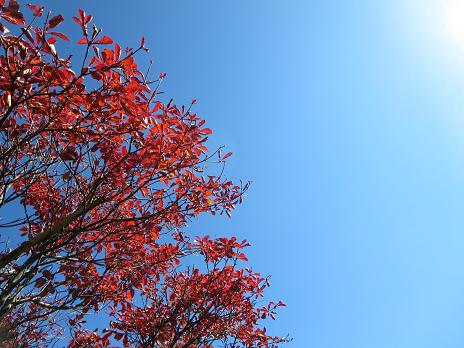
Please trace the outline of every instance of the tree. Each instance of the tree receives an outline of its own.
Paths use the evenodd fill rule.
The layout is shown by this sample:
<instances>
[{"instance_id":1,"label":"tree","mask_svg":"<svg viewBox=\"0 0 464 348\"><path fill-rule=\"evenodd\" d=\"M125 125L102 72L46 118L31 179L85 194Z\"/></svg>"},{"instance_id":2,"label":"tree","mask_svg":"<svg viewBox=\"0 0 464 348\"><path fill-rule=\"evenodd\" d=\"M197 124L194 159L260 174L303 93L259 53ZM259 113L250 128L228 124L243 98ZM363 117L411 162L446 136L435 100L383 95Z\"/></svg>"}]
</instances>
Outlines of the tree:
<instances>
[{"instance_id":1,"label":"tree","mask_svg":"<svg viewBox=\"0 0 464 348\"><path fill-rule=\"evenodd\" d=\"M65 19L60 15L45 14L42 6L28 5L31 20L27 21L17 2L0 0L0 46L0 205L3 251L0 255L0 345L16 347L45 346L62 334L69 335L69 347L101 347L118 344L127 347L211 347L218 344L228 347L274 347L286 340L267 334L260 320L273 316L281 303L261 303L262 292L268 285L268 279L242 266L247 260L242 251L249 243L233 238L191 237L185 231L187 222L202 213L229 215L249 185L236 185L222 176L224 161L231 153L221 155L220 149L209 154L205 143L211 131L191 109L195 101L188 107L177 107L171 102L163 103L157 99L165 73L154 79L140 71L135 61L136 54L146 50L143 38L137 49L123 49L95 26L88 28L93 17L80 10L72 19L81 28L82 36L77 42L83 54L79 64L73 56L63 57L58 53L59 43L71 39L55 29ZM103 312L104 327L97 329L86 327L87 317Z\"/></svg>"}]
</instances>

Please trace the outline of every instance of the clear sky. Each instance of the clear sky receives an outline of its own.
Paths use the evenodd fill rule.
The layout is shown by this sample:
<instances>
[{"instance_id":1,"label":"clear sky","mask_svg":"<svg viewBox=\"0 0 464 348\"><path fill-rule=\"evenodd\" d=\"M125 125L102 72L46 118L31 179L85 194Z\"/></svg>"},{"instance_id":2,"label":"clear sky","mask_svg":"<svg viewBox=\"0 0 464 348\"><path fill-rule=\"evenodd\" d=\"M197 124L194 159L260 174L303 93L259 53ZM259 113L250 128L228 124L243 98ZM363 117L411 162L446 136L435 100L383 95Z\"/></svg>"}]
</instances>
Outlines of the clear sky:
<instances>
[{"instance_id":1,"label":"clear sky","mask_svg":"<svg viewBox=\"0 0 464 348\"><path fill-rule=\"evenodd\" d=\"M135 47L143 34L151 51L149 56L140 55L139 61L155 59L154 69L169 74L163 90L179 103L188 103L193 98L198 99L197 111L214 131L210 147L224 144L234 153L226 170L228 177L254 180L244 203L230 219L202 219L190 227L191 234L236 235L251 242L250 261L255 270L272 276L268 299L281 299L287 304L276 321L268 325L273 334L289 334L295 339L288 347L341 348L455 348L464 347L464 25L464 0L318 0L146 1L43 1L47 6L67 15L67 25L72 25L69 16L79 5L94 16L95 23L117 41Z\"/></svg>"}]
</instances>

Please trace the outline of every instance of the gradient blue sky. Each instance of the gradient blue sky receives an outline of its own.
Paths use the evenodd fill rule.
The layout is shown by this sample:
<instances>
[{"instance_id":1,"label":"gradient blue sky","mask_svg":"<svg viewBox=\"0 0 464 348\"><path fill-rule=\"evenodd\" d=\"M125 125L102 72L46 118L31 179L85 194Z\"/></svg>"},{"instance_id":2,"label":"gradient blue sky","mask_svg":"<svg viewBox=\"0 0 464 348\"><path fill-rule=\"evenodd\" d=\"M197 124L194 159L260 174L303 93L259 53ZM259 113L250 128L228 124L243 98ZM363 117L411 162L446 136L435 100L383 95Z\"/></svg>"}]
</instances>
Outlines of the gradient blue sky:
<instances>
[{"instance_id":1,"label":"gradient blue sky","mask_svg":"<svg viewBox=\"0 0 464 348\"><path fill-rule=\"evenodd\" d=\"M248 239L253 245L249 252L251 265L264 274L273 274L268 299L283 299L287 304L276 321L269 324L269 330L280 335L289 334L295 339L288 347L342 348L456 348L464 345L464 31L449 24L450 14L464 14L463 2L455 0L351 0L155 1L44 1L47 6L67 15L69 27L69 16L79 5L94 15L95 22L117 41L135 47L143 34L152 52L139 60L154 58L155 70L169 73L163 90L179 103L187 103L193 98L199 99L196 109L214 130L211 147L224 144L234 153L227 168L228 177L254 180L244 204L236 212L232 220L207 218L191 225L192 234L233 235Z\"/></svg>"}]
</instances>

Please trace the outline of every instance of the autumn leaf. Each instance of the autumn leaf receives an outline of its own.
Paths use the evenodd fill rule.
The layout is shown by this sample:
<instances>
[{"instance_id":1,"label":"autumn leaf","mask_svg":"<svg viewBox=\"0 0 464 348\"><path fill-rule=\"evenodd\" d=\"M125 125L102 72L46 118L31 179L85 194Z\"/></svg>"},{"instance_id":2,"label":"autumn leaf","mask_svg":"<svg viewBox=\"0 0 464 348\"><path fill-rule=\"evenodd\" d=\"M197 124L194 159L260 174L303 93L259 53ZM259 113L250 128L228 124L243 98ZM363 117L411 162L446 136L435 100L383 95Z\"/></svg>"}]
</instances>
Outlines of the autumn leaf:
<instances>
[{"instance_id":1,"label":"autumn leaf","mask_svg":"<svg viewBox=\"0 0 464 348\"><path fill-rule=\"evenodd\" d=\"M200 133L203 134L211 134L212 132L213 131L209 128L205 128L201 130Z\"/></svg>"},{"instance_id":2,"label":"autumn leaf","mask_svg":"<svg viewBox=\"0 0 464 348\"><path fill-rule=\"evenodd\" d=\"M104 37L94 42L94 44L112 44L113 42L113 41L110 37L106 36L102 36Z\"/></svg>"},{"instance_id":3,"label":"autumn leaf","mask_svg":"<svg viewBox=\"0 0 464 348\"><path fill-rule=\"evenodd\" d=\"M50 32L51 35L58 37L66 41L70 41L70 40L66 35L59 32Z\"/></svg>"},{"instance_id":4,"label":"autumn leaf","mask_svg":"<svg viewBox=\"0 0 464 348\"><path fill-rule=\"evenodd\" d=\"M33 10L33 15L36 17L41 17L43 12L44 7L43 6L27 4L26 5L32 12Z\"/></svg>"},{"instance_id":5,"label":"autumn leaf","mask_svg":"<svg viewBox=\"0 0 464 348\"><path fill-rule=\"evenodd\" d=\"M48 24L48 28L51 29L57 26L64 21L64 19L62 15L57 15L49 20Z\"/></svg>"},{"instance_id":6,"label":"autumn leaf","mask_svg":"<svg viewBox=\"0 0 464 348\"><path fill-rule=\"evenodd\" d=\"M24 25L26 22L21 12L19 12L19 3L15 0L9 0L9 2L8 7L3 7L0 16L4 19L10 23L18 25Z\"/></svg>"}]
</instances>

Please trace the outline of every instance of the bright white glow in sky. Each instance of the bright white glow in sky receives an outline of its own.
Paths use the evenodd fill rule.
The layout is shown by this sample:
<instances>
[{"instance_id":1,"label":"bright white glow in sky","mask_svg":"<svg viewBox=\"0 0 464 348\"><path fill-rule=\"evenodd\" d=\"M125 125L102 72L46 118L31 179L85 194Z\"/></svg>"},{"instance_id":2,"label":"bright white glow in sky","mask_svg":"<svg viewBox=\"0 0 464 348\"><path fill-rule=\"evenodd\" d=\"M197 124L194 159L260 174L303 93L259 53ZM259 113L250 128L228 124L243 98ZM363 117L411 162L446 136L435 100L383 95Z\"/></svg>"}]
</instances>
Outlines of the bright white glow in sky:
<instances>
[{"instance_id":1,"label":"bright white glow in sky","mask_svg":"<svg viewBox=\"0 0 464 348\"><path fill-rule=\"evenodd\" d=\"M400 26L401 30L405 30L405 35L411 34L411 44L418 48L424 44L428 51L423 53L433 56L437 55L443 58L459 61L459 65L462 65L462 60L464 53L464 0L407 0L402 2L398 0L396 3L399 13L404 15ZM396 6L391 6L392 10Z\"/></svg>"},{"instance_id":2,"label":"bright white glow in sky","mask_svg":"<svg viewBox=\"0 0 464 348\"><path fill-rule=\"evenodd\" d=\"M409 78L422 85L428 95L428 99L437 102L437 108L434 112L436 118L444 124L448 124L447 128L450 133L450 137L456 141L456 147L464 151L463 131L464 125L464 0L393 0L394 4L390 5L389 26L383 26L387 37L391 37L393 43L390 50L400 57L395 61L397 66L407 61L415 66L416 70L414 74L410 73ZM418 114L418 118L422 120L422 116Z\"/></svg>"},{"instance_id":3,"label":"bright white glow in sky","mask_svg":"<svg viewBox=\"0 0 464 348\"><path fill-rule=\"evenodd\" d=\"M443 17L445 33L447 34L449 38L453 40L455 44L457 44L464 52L464 0L447 0L444 5L444 10Z\"/></svg>"}]
</instances>

